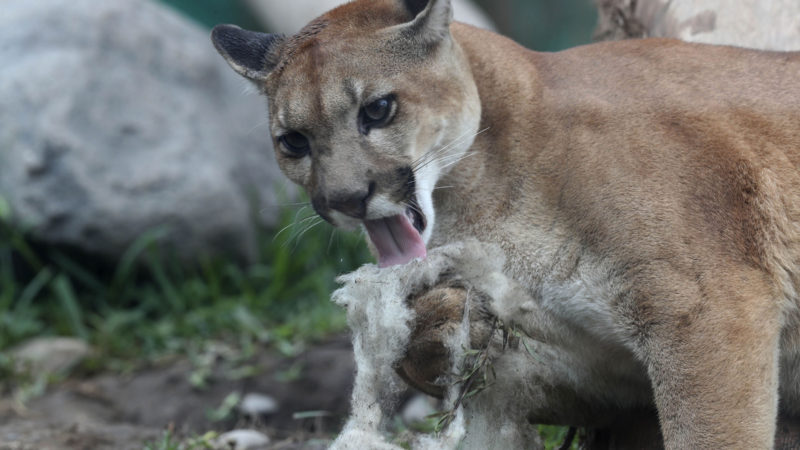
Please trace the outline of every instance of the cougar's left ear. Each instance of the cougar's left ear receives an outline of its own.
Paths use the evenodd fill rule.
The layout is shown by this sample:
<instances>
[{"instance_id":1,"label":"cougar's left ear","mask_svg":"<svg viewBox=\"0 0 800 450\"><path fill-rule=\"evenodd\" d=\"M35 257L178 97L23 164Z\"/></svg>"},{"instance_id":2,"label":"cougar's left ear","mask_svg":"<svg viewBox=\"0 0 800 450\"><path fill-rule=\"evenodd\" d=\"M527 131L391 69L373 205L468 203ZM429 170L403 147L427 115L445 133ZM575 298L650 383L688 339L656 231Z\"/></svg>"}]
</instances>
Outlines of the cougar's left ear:
<instances>
[{"instance_id":1,"label":"cougar's left ear","mask_svg":"<svg viewBox=\"0 0 800 450\"><path fill-rule=\"evenodd\" d=\"M275 51L284 40L284 35L270 34L245 30L235 25L218 25L212 30L211 40L217 50L237 73L255 82L264 81L277 64Z\"/></svg>"},{"instance_id":2,"label":"cougar's left ear","mask_svg":"<svg viewBox=\"0 0 800 450\"><path fill-rule=\"evenodd\" d=\"M449 36L449 26L452 21L453 13L450 0L398 0L414 19L410 22L398 26L399 30L406 38L410 38L422 43L429 45L435 44Z\"/></svg>"}]
</instances>

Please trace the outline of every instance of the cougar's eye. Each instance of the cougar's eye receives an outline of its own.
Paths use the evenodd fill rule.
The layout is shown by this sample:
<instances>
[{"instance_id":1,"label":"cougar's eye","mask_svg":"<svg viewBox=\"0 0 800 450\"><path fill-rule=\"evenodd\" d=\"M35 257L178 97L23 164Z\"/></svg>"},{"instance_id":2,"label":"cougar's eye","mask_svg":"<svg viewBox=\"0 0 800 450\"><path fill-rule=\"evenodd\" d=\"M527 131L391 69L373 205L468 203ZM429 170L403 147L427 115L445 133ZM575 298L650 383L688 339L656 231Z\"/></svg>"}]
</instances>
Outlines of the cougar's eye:
<instances>
[{"instance_id":1,"label":"cougar's eye","mask_svg":"<svg viewBox=\"0 0 800 450\"><path fill-rule=\"evenodd\" d=\"M395 102L393 94L374 101L362 107L359 114L359 131L363 134L368 134L371 129L386 126L392 118L395 108Z\"/></svg>"},{"instance_id":2,"label":"cougar's eye","mask_svg":"<svg viewBox=\"0 0 800 450\"><path fill-rule=\"evenodd\" d=\"M382 120L386 119L390 111L391 104L389 98L382 98L371 103L364 107L364 111L365 119L374 122L378 122Z\"/></svg>"},{"instance_id":3,"label":"cougar's eye","mask_svg":"<svg viewBox=\"0 0 800 450\"><path fill-rule=\"evenodd\" d=\"M279 137L279 142L282 144L289 156L299 158L307 155L310 151L310 145L308 139L302 134L298 132L290 132Z\"/></svg>"}]
</instances>

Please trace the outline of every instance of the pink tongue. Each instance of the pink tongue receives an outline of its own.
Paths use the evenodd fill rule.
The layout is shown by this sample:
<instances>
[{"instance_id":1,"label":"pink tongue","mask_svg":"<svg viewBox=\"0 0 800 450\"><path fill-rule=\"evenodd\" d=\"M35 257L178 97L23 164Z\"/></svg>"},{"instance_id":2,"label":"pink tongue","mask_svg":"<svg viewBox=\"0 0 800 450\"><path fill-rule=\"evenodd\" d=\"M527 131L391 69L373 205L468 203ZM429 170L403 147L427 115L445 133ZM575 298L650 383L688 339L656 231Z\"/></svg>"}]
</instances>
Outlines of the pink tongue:
<instances>
[{"instance_id":1,"label":"pink tongue","mask_svg":"<svg viewBox=\"0 0 800 450\"><path fill-rule=\"evenodd\" d=\"M383 268L407 263L415 258L425 258L427 253L425 245L419 233L413 226L406 215L398 215L364 222L372 242L379 254L379 267Z\"/></svg>"}]
</instances>

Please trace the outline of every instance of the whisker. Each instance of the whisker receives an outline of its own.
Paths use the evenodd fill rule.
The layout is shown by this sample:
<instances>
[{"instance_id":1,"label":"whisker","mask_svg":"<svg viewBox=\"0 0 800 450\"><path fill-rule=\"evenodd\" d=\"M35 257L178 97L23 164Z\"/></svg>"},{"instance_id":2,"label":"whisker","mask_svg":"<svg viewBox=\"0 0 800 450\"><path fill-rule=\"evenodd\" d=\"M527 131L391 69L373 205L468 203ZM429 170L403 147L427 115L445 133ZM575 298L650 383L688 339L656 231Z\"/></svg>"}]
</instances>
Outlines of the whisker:
<instances>
[{"instance_id":1,"label":"whisker","mask_svg":"<svg viewBox=\"0 0 800 450\"><path fill-rule=\"evenodd\" d=\"M326 251L326 254L330 255L330 251L332 247L334 236L337 230L335 227L332 227L328 244Z\"/></svg>"},{"instance_id":2,"label":"whisker","mask_svg":"<svg viewBox=\"0 0 800 450\"><path fill-rule=\"evenodd\" d=\"M462 155L452 154L448 154L432 160L428 161L416 168L418 170L434 162L441 163L448 161L451 159L459 159L463 156Z\"/></svg>"},{"instance_id":3,"label":"whisker","mask_svg":"<svg viewBox=\"0 0 800 450\"><path fill-rule=\"evenodd\" d=\"M438 162L442 162L447 161L451 159L456 159L461 157L463 155L459 154L448 154L440 157L434 160L434 161Z\"/></svg>"},{"instance_id":4,"label":"whisker","mask_svg":"<svg viewBox=\"0 0 800 450\"><path fill-rule=\"evenodd\" d=\"M277 232L273 238L273 242L284 232L290 228L300 225L304 224L310 220L319 217L315 214L304 218L298 221L296 214L295 218L292 223L286 226Z\"/></svg>"},{"instance_id":5,"label":"whisker","mask_svg":"<svg viewBox=\"0 0 800 450\"><path fill-rule=\"evenodd\" d=\"M303 224L301 231L294 230L296 231L283 242L283 247L287 246L293 241L295 241L295 248L299 241L299 237L303 235L308 229L312 228L320 223L319 221L312 221L309 223Z\"/></svg>"},{"instance_id":6,"label":"whisker","mask_svg":"<svg viewBox=\"0 0 800 450\"><path fill-rule=\"evenodd\" d=\"M308 209L308 206L303 206L302 208L298 209L294 217L294 221L297 222L299 215L303 212ZM307 216L309 217L313 217L313 215L311 216Z\"/></svg>"},{"instance_id":7,"label":"whisker","mask_svg":"<svg viewBox=\"0 0 800 450\"><path fill-rule=\"evenodd\" d=\"M467 139L476 137L481 134L488 130L491 127L488 127L478 131L471 136L466 136L469 134L468 132L461 135L455 139L449 144L441 148L429 153L436 155L440 154L445 150L449 149Z\"/></svg>"},{"instance_id":8,"label":"whisker","mask_svg":"<svg viewBox=\"0 0 800 450\"><path fill-rule=\"evenodd\" d=\"M467 152L461 155L452 155L436 160L436 162L445 163L439 168L442 170L447 168L453 165L458 163L468 157L473 155L477 153L473 151L474 152Z\"/></svg>"},{"instance_id":9,"label":"whisker","mask_svg":"<svg viewBox=\"0 0 800 450\"><path fill-rule=\"evenodd\" d=\"M460 162L465 159L476 154L478 152L467 152L469 153L465 153L462 157L443 166L439 169L445 169Z\"/></svg>"},{"instance_id":10,"label":"whisker","mask_svg":"<svg viewBox=\"0 0 800 450\"><path fill-rule=\"evenodd\" d=\"M463 133L448 144L438 149L434 150L431 152L427 153L420 158L421 159L429 155L433 154L437 154L451 147L460 141L466 136L469 134L469 131Z\"/></svg>"},{"instance_id":11,"label":"whisker","mask_svg":"<svg viewBox=\"0 0 800 450\"><path fill-rule=\"evenodd\" d=\"M241 89L240 96L243 97L253 95L256 91L254 87L251 83L244 83L241 85Z\"/></svg>"},{"instance_id":12,"label":"whisker","mask_svg":"<svg viewBox=\"0 0 800 450\"><path fill-rule=\"evenodd\" d=\"M251 134L258 129L269 123L269 118L267 117L262 121L253 126L246 134L249 135Z\"/></svg>"},{"instance_id":13,"label":"whisker","mask_svg":"<svg viewBox=\"0 0 800 450\"><path fill-rule=\"evenodd\" d=\"M446 150L448 150L464 141L466 139L475 137L489 130L491 127L487 127L479 131L468 137L464 134L463 134L447 145L439 149L427 153L411 164L414 171L422 168L435 161L441 162L449 158L458 157L460 156L448 153L442 154Z\"/></svg>"},{"instance_id":14,"label":"whisker","mask_svg":"<svg viewBox=\"0 0 800 450\"><path fill-rule=\"evenodd\" d=\"M435 159L443 155L446 155L450 148L460 143L462 139L466 138L467 137L460 138L443 147L436 149L426 153L412 163L412 168L417 168L422 166L426 164L431 160Z\"/></svg>"},{"instance_id":15,"label":"whisker","mask_svg":"<svg viewBox=\"0 0 800 450\"><path fill-rule=\"evenodd\" d=\"M418 213L424 216L424 214L419 207L405 201L404 201L400 203L402 206Z\"/></svg>"},{"instance_id":16,"label":"whisker","mask_svg":"<svg viewBox=\"0 0 800 450\"><path fill-rule=\"evenodd\" d=\"M462 142L467 139L472 137L467 135L470 133L465 133L458 137L448 144L438 149L433 150L425 154L412 164L412 167L420 167L428 163L432 159L438 157L450 149L454 147Z\"/></svg>"},{"instance_id":17,"label":"whisker","mask_svg":"<svg viewBox=\"0 0 800 450\"><path fill-rule=\"evenodd\" d=\"M448 148L453 146L454 145L458 142L462 141L469 132L467 132L458 137L452 142L443 148ZM487 127L483 129L478 131L471 136L469 137L476 137L490 129L490 127Z\"/></svg>"},{"instance_id":18,"label":"whisker","mask_svg":"<svg viewBox=\"0 0 800 450\"><path fill-rule=\"evenodd\" d=\"M263 214L272 208L277 208L294 207L303 206L307 207L311 205L310 202L300 202L296 203L282 203L268 204L263 208L259 209L259 214Z\"/></svg>"},{"instance_id":19,"label":"whisker","mask_svg":"<svg viewBox=\"0 0 800 450\"><path fill-rule=\"evenodd\" d=\"M294 238L295 240L295 246L292 251L294 251L299 243L302 236L312 229L324 222L324 220L320 219L320 220L307 227L299 234Z\"/></svg>"}]
</instances>

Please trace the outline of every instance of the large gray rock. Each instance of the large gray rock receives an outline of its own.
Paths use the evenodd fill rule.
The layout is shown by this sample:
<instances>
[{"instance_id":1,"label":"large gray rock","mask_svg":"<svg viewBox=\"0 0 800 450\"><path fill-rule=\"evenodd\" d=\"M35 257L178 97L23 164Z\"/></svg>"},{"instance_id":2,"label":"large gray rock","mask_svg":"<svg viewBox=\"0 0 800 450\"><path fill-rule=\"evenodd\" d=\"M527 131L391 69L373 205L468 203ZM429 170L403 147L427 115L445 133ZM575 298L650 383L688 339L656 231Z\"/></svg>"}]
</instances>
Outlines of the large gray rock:
<instances>
[{"instance_id":1,"label":"large gray rock","mask_svg":"<svg viewBox=\"0 0 800 450\"><path fill-rule=\"evenodd\" d=\"M597 36L601 39L617 39L645 37L671 37L693 42L737 46L769 50L800 50L800 0L739 0L735 2L728 0L595 0L599 9Z\"/></svg>"},{"instance_id":2,"label":"large gray rock","mask_svg":"<svg viewBox=\"0 0 800 450\"><path fill-rule=\"evenodd\" d=\"M145 231L165 224L172 231L168 239L184 257L221 251L247 257L254 247L254 216L270 223L279 202L274 195L276 184L286 185L276 166L270 146L265 102L222 62L210 43L207 32L166 7L147 0L4 0L0 15L0 195L10 204L14 222L30 231L39 241L75 246L88 252L115 257Z\"/></svg>"}]
</instances>

